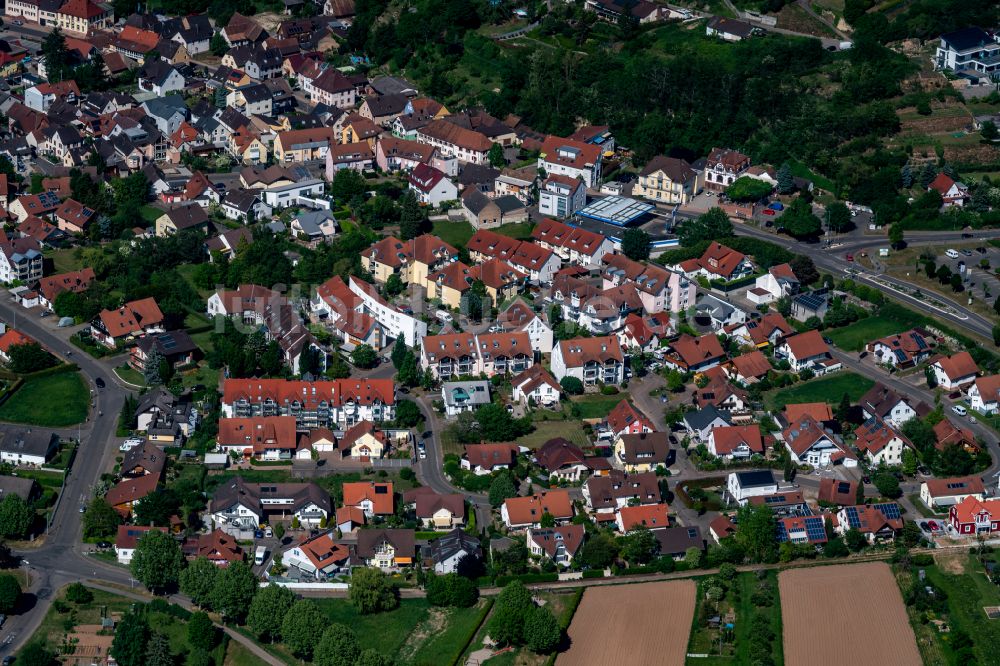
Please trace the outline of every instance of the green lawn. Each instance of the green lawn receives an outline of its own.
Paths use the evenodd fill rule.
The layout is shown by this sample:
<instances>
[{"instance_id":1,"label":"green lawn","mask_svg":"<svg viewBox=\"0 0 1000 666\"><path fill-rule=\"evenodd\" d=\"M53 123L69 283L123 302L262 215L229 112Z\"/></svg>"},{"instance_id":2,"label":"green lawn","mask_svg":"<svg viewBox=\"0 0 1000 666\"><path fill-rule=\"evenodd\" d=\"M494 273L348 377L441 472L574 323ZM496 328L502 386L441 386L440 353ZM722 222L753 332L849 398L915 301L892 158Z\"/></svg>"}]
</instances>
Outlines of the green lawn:
<instances>
[{"instance_id":1,"label":"green lawn","mask_svg":"<svg viewBox=\"0 0 1000 666\"><path fill-rule=\"evenodd\" d=\"M259 666L262 661L248 649L236 641L230 640L227 645L224 662L224 666Z\"/></svg>"},{"instance_id":2,"label":"green lawn","mask_svg":"<svg viewBox=\"0 0 1000 666\"><path fill-rule=\"evenodd\" d=\"M525 222L521 223L509 224L502 225L494 230L496 233L520 240L529 240L535 225L533 222Z\"/></svg>"},{"instance_id":3,"label":"green lawn","mask_svg":"<svg viewBox=\"0 0 1000 666\"><path fill-rule=\"evenodd\" d=\"M458 659L475 632L484 619L492 604L492 600L483 599L474 608L464 609L459 608L443 610L445 624L443 629L436 629L436 625L427 628L435 629L424 641L411 641L406 644L401 655L402 662L418 666L436 666L440 664L452 664ZM418 626L418 633L423 633Z\"/></svg>"},{"instance_id":4,"label":"green lawn","mask_svg":"<svg viewBox=\"0 0 1000 666\"><path fill-rule=\"evenodd\" d=\"M936 514L921 501L919 493L915 493L907 496L914 507L921 516L925 518L938 518L946 514Z\"/></svg>"},{"instance_id":5,"label":"green lawn","mask_svg":"<svg viewBox=\"0 0 1000 666\"><path fill-rule=\"evenodd\" d=\"M474 233L473 227L465 220L455 222L444 220L438 220L433 223L432 233L451 245L457 248L464 247L468 242Z\"/></svg>"},{"instance_id":6,"label":"green lawn","mask_svg":"<svg viewBox=\"0 0 1000 666\"><path fill-rule=\"evenodd\" d=\"M518 438L517 443L532 449L537 449L551 439L558 437L564 438L581 447L588 447L591 443L584 430L583 424L577 419L565 421L542 421L534 423L535 429L532 433Z\"/></svg>"},{"instance_id":7,"label":"green lawn","mask_svg":"<svg viewBox=\"0 0 1000 666\"><path fill-rule=\"evenodd\" d=\"M900 322L880 315L874 315L841 328L829 328L824 331L824 335L830 338L838 348L848 351L862 351L868 342L890 335L905 329Z\"/></svg>"},{"instance_id":8,"label":"green lawn","mask_svg":"<svg viewBox=\"0 0 1000 666\"><path fill-rule=\"evenodd\" d=\"M374 648L386 656L395 657L406 643L415 629L429 617L431 605L424 599L403 599L397 609L389 612L370 615L360 615L349 601L345 599L322 598L315 601L332 622L342 623L352 628L357 635L362 649Z\"/></svg>"},{"instance_id":9,"label":"green lawn","mask_svg":"<svg viewBox=\"0 0 1000 666\"><path fill-rule=\"evenodd\" d=\"M860 375L848 372L838 372L833 374L797 384L788 388L780 389L765 394L765 403L770 410L779 410L788 404L793 404L815 402L826 402L830 404L838 404L845 392L854 403L874 385L874 381Z\"/></svg>"},{"instance_id":10,"label":"green lawn","mask_svg":"<svg viewBox=\"0 0 1000 666\"><path fill-rule=\"evenodd\" d=\"M83 422L87 417L89 406L89 391L78 372L74 371L48 375L27 380L0 408L0 420L46 427L64 427Z\"/></svg>"},{"instance_id":11,"label":"green lawn","mask_svg":"<svg viewBox=\"0 0 1000 666\"><path fill-rule=\"evenodd\" d=\"M996 664L996 649L1000 644L1000 622L988 619L982 607L1000 605L1000 589L987 580L982 567L973 555L969 553L963 574L946 573L937 566L925 567L926 573L929 580L944 590L947 595L947 599L950 623L953 628L964 630L973 640L980 664Z\"/></svg>"},{"instance_id":12,"label":"green lawn","mask_svg":"<svg viewBox=\"0 0 1000 666\"><path fill-rule=\"evenodd\" d=\"M628 394L623 392L615 395L605 395L597 393L577 397L572 400L572 408L576 410L577 418L585 419L605 417L618 403L629 398Z\"/></svg>"},{"instance_id":13,"label":"green lawn","mask_svg":"<svg viewBox=\"0 0 1000 666\"><path fill-rule=\"evenodd\" d=\"M84 264L82 256L77 256L78 252L77 248L68 248L55 250L46 253L46 258L52 260L53 264L53 269L56 274L80 270Z\"/></svg>"},{"instance_id":14,"label":"green lawn","mask_svg":"<svg viewBox=\"0 0 1000 666\"><path fill-rule=\"evenodd\" d=\"M141 217L150 225L154 224L156 220L164 214L163 210L150 205L145 205L140 210Z\"/></svg>"},{"instance_id":15,"label":"green lawn","mask_svg":"<svg viewBox=\"0 0 1000 666\"><path fill-rule=\"evenodd\" d=\"M137 386L144 386L146 382L142 373L127 365L123 365L114 369L114 372L124 381Z\"/></svg>"}]
</instances>

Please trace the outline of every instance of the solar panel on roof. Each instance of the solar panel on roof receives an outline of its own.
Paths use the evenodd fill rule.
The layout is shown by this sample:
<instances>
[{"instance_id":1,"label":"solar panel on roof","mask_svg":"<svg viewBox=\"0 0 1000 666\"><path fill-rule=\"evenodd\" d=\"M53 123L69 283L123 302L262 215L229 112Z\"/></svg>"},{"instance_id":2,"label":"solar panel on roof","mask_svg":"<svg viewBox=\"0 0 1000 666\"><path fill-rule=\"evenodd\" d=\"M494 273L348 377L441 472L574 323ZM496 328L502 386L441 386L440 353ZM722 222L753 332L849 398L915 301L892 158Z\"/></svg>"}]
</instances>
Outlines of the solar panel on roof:
<instances>
[{"instance_id":1,"label":"solar panel on roof","mask_svg":"<svg viewBox=\"0 0 1000 666\"><path fill-rule=\"evenodd\" d=\"M902 350L897 349L893 350L896 357L898 361L902 362L906 362L906 353Z\"/></svg>"},{"instance_id":2,"label":"solar panel on roof","mask_svg":"<svg viewBox=\"0 0 1000 666\"><path fill-rule=\"evenodd\" d=\"M808 517L804 519L808 540L811 541L823 541L826 537L825 526L822 518L818 517Z\"/></svg>"},{"instance_id":3,"label":"solar panel on roof","mask_svg":"<svg viewBox=\"0 0 1000 666\"><path fill-rule=\"evenodd\" d=\"M777 533L776 537L778 542L784 542L788 541L788 535L783 521L779 521L777 524Z\"/></svg>"},{"instance_id":4,"label":"solar panel on roof","mask_svg":"<svg viewBox=\"0 0 1000 666\"><path fill-rule=\"evenodd\" d=\"M891 520L898 519L901 517L899 506L893 503L889 503L885 504L878 504L873 506L882 513L886 518Z\"/></svg>"},{"instance_id":5,"label":"solar panel on roof","mask_svg":"<svg viewBox=\"0 0 1000 666\"><path fill-rule=\"evenodd\" d=\"M852 528L860 528L861 524L857 511L856 507L846 507L846 515L849 527Z\"/></svg>"},{"instance_id":6,"label":"solar panel on roof","mask_svg":"<svg viewBox=\"0 0 1000 666\"><path fill-rule=\"evenodd\" d=\"M914 341L919 349L922 350L927 347L926 343L923 338L918 334L914 333L910 335Z\"/></svg>"}]
</instances>

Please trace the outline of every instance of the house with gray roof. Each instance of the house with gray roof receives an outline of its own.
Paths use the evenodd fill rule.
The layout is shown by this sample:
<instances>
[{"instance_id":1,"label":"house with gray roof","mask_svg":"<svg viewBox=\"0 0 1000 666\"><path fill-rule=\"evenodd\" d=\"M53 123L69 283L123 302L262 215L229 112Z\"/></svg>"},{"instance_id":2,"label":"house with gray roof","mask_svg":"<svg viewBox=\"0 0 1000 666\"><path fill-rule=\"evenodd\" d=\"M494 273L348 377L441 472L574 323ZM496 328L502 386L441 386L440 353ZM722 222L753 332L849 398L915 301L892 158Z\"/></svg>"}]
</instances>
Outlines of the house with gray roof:
<instances>
[{"instance_id":1,"label":"house with gray roof","mask_svg":"<svg viewBox=\"0 0 1000 666\"><path fill-rule=\"evenodd\" d=\"M451 573L460 573L467 568L472 569L482 560L482 550L479 540L468 534L462 528L456 528L439 538L432 541L428 547L430 557L433 561L435 573L441 575Z\"/></svg>"},{"instance_id":2,"label":"house with gray roof","mask_svg":"<svg viewBox=\"0 0 1000 666\"><path fill-rule=\"evenodd\" d=\"M730 420L726 413L713 406L709 405L703 409L686 413L682 422L689 436L703 443L707 443L712 430L717 427L730 425Z\"/></svg>"},{"instance_id":3,"label":"house with gray roof","mask_svg":"<svg viewBox=\"0 0 1000 666\"><path fill-rule=\"evenodd\" d=\"M454 417L465 411L473 412L479 407L491 402L489 386L489 381L457 381L442 383L441 392L447 417Z\"/></svg>"}]
</instances>

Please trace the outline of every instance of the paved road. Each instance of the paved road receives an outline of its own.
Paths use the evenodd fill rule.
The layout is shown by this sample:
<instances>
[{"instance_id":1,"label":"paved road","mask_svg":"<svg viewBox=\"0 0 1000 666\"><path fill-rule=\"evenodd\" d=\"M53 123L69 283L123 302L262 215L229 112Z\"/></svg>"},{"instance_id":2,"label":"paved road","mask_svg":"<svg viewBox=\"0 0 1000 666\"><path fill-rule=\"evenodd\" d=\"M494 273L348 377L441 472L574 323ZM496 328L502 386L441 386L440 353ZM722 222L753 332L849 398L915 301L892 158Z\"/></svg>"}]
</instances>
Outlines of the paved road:
<instances>
[{"instance_id":1,"label":"paved road","mask_svg":"<svg viewBox=\"0 0 1000 666\"><path fill-rule=\"evenodd\" d=\"M934 317L946 320L951 324L991 340L993 322L945 296L934 293L933 298L949 305L949 310L936 309L924 300L910 295L910 291L921 290L920 286L898 278L881 275L865 271L845 259L842 245L829 249L818 243L812 244L800 242L788 237L768 232L754 226L736 223L734 229L736 234L765 240L811 258L817 267L829 271L837 277L845 277L847 271L853 271L852 278L884 291L890 297ZM956 235L950 232L939 236L921 235L915 241L933 245L948 242ZM973 240L986 237L977 232ZM894 285L897 289L886 289L886 283ZM884 240L877 245L886 245Z\"/></svg>"}]
</instances>

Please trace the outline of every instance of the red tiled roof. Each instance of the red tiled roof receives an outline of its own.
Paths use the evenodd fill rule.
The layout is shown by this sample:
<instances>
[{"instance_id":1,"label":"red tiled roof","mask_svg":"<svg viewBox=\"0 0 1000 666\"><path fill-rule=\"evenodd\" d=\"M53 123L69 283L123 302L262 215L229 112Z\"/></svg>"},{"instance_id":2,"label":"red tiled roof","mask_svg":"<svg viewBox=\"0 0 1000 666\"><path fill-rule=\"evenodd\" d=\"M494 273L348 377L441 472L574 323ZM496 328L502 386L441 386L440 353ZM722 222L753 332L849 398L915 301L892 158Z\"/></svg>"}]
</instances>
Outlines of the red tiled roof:
<instances>
[{"instance_id":1,"label":"red tiled roof","mask_svg":"<svg viewBox=\"0 0 1000 666\"><path fill-rule=\"evenodd\" d=\"M669 520L668 515L669 507L665 504L649 504L651 505L630 506L622 507L619 511L623 532L627 532L640 527L651 529L659 529L669 527Z\"/></svg>"},{"instance_id":2,"label":"red tiled roof","mask_svg":"<svg viewBox=\"0 0 1000 666\"><path fill-rule=\"evenodd\" d=\"M731 361L735 369L739 375L745 378L760 378L765 376L771 371L772 367L766 356L761 352L755 349L755 351L735 357Z\"/></svg>"},{"instance_id":3,"label":"red tiled roof","mask_svg":"<svg viewBox=\"0 0 1000 666\"><path fill-rule=\"evenodd\" d=\"M721 426L713 429L711 435L713 439L717 456L732 454L740 445L745 444L752 453L764 454L764 447L760 429L757 424L742 426Z\"/></svg>"},{"instance_id":4,"label":"red tiled roof","mask_svg":"<svg viewBox=\"0 0 1000 666\"><path fill-rule=\"evenodd\" d=\"M829 347L823 338L820 332L816 330L811 330L801 333L785 338L783 344L787 344L793 356L799 361L821 355L830 353Z\"/></svg>"},{"instance_id":5,"label":"red tiled roof","mask_svg":"<svg viewBox=\"0 0 1000 666\"><path fill-rule=\"evenodd\" d=\"M950 380L954 381L966 377L978 374L979 368L970 353L966 351L962 351L950 356L940 356L933 362L939 365Z\"/></svg>"},{"instance_id":6,"label":"red tiled roof","mask_svg":"<svg viewBox=\"0 0 1000 666\"><path fill-rule=\"evenodd\" d=\"M628 401L623 399L609 412L606 418L608 425L612 430L616 434L632 427L635 422L639 422L643 431L652 432L654 429L653 425L648 418Z\"/></svg>"},{"instance_id":7,"label":"red tiled roof","mask_svg":"<svg viewBox=\"0 0 1000 666\"><path fill-rule=\"evenodd\" d=\"M980 477L973 475L968 476L936 479L928 479L924 482L931 497L945 497L958 495L977 494L984 495L985 489L983 481Z\"/></svg>"},{"instance_id":8,"label":"red tiled roof","mask_svg":"<svg viewBox=\"0 0 1000 666\"><path fill-rule=\"evenodd\" d=\"M567 490L552 490L525 497L517 497L504 500L510 524L515 525L522 525L540 522L543 514L548 513L558 520L570 519L573 515L573 505Z\"/></svg>"},{"instance_id":9,"label":"red tiled roof","mask_svg":"<svg viewBox=\"0 0 1000 666\"><path fill-rule=\"evenodd\" d=\"M129 505L152 493L157 487L159 476L154 474L142 476L123 480L108 490L104 499L113 507L120 510L124 510L125 505Z\"/></svg>"},{"instance_id":10,"label":"red tiled roof","mask_svg":"<svg viewBox=\"0 0 1000 666\"><path fill-rule=\"evenodd\" d=\"M251 447L254 454L261 454L268 450L277 449L294 452L297 443L296 428L296 418L292 416L268 416L270 417L219 418L217 442L220 446Z\"/></svg>"},{"instance_id":11,"label":"red tiled roof","mask_svg":"<svg viewBox=\"0 0 1000 666\"><path fill-rule=\"evenodd\" d=\"M580 367L589 362L605 363L610 360L615 360L623 362L624 358L618 339L614 335L605 337L579 338L560 341L558 346L566 368Z\"/></svg>"},{"instance_id":12,"label":"red tiled roof","mask_svg":"<svg viewBox=\"0 0 1000 666\"><path fill-rule=\"evenodd\" d=\"M600 161L601 155L601 150L599 146L571 139L548 135L543 143L540 152L544 160L551 163L556 163L578 169L583 169Z\"/></svg>"},{"instance_id":13,"label":"red tiled roof","mask_svg":"<svg viewBox=\"0 0 1000 666\"><path fill-rule=\"evenodd\" d=\"M787 404L784 408L784 413L785 417L789 423L798 421L804 416L808 416L819 422L833 420L833 414L828 403L824 402L813 402L809 403Z\"/></svg>"},{"instance_id":14,"label":"red tiled roof","mask_svg":"<svg viewBox=\"0 0 1000 666\"><path fill-rule=\"evenodd\" d=\"M463 456L473 468L480 467L491 471L494 467L512 465L520 449L516 443L482 443L465 445L465 452Z\"/></svg>"},{"instance_id":15,"label":"red tiled roof","mask_svg":"<svg viewBox=\"0 0 1000 666\"><path fill-rule=\"evenodd\" d=\"M696 366L714 359L720 359L725 357L725 353L716 335L712 334L707 334L696 338L690 335L684 334L670 346L673 351L686 366Z\"/></svg>"},{"instance_id":16,"label":"red tiled roof","mask_svg":"<svg viewBox=\"0 0 1000 666\"><path fill-rule=\"evenodd\" d=\"M994 499L981 501L969 495L951 509L958 521L964 524L976 522L976 518L979 514L984 513L990 517L991 521L1000 518L1000 499Z\"/></svg>"},{"instance_id":17,"label":"red tiled roof","mask_svg":"<svg viewBox=\"0 0 1000 666\"><path fill-rule=\"evenodd\" d=\"M243 399L253 404L271 400L281 405L297 402L302 403L304 409L311 409L322 401L338 407L351 402L368 405L378 402L385 404L394 404L394 382L390 379L348 379L310 382L298 380L266 379L224 379L223 384L223 403L231 404Z\"/></svg>"},{"instance_id":18,"label":"red tiled roof","mask_svg":"<svg viewBox=\"0 0 1000 666\"><path fill-rule=\"evenodd\" d=\"M345 506L358 506L365 500L371 501L376 515L388 515L394 512L393 484L389 482L372 482L348 482L343 484L343 501Z\"/></svg>"},{"instance_id":19,"label":"red tiled roof","mask_svg":"<svg viewBox=\"0 0 1000 666\"><path fill-rule=\"evenodd\" d=\"M6 354L9 352L11 347L35 342L32 338L12 328L8 328L4 334L0 338L0 351Z\"/></svg>"}]
</instances>

